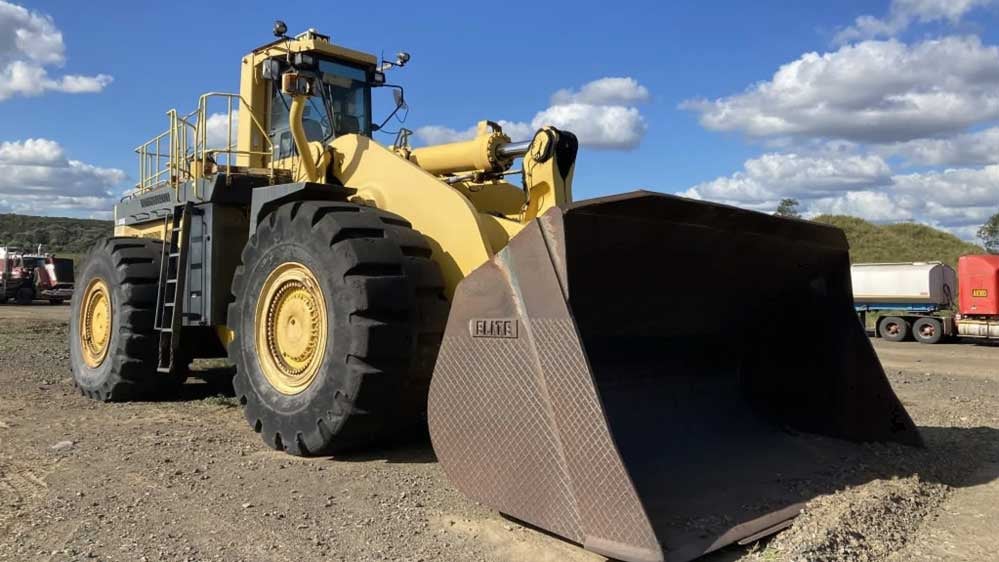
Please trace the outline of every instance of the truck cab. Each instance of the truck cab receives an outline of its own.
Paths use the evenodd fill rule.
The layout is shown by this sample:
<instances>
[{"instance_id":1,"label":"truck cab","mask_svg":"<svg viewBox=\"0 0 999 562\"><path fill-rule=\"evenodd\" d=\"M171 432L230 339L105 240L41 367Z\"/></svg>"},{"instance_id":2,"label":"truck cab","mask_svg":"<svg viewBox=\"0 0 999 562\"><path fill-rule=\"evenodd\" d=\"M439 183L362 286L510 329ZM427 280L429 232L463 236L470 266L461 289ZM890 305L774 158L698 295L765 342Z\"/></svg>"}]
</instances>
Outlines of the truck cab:
<instances>
[{"instance_id":1,"label":"truck cab","mask_svg":"<svg viewBox=\"0 0 999 562\"><path fill-rule=\"evenodd\" d=\"M59 304L71 297L74 288L73 281L73 264L71 259L57 258L50 254L42 254L40 248L37 253L26 252L12 247L0 247L0 304L14 299L19 304L29 304L36 299L45 299L54 304Z\"/></svg>"}]
</instances>

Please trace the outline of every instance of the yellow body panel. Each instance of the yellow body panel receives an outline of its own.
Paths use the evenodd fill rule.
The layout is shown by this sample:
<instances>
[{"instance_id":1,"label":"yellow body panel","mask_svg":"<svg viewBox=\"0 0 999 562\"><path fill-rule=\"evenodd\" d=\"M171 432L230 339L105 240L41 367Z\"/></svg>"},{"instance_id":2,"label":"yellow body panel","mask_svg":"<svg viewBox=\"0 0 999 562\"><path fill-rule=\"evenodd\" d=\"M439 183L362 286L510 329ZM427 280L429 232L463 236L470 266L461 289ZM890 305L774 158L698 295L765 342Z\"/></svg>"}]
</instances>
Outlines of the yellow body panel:
<instances>
[{"instance_id":1,"label":"yellow body panel","mask_svg":"<svg viewBox=\"0 0 999 562\"><path fill-rule=\"evenodd\" d=\"M167 225L162 219L157 219L152 221L130 225L115 225L114 232L115 236L148 238L151 239L165 240Z\"/></svg>"},{"instance_id":2,"label":"yellow body panel","mask_svg":"<svg viewBox=\"0 0 999 562\"><path fill-rule=\"evenodd\" d=\"M415 228L428 238L434 253L433 258L439 265L445 280L448 295L452 294L456 284L474 269L488 260L495 253L490 239L483 233L478 212L468 199L438 178L370 139L360 135L344 135L332 141L331 146L335 152L333 174L345 185L358 190L351 200L399 214L412 223Z\"/></svg>"}]
</instances>

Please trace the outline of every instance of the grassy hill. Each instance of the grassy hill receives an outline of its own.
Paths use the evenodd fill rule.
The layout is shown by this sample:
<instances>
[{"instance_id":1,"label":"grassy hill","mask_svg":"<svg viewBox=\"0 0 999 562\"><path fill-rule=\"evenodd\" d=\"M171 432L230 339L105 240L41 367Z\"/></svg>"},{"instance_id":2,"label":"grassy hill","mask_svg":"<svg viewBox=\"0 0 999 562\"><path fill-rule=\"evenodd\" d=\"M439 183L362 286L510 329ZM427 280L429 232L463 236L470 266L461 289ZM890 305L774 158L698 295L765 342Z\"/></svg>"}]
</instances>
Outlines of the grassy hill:
<instances>
[{"instance_id":1,"label":"grassy hill","mask_svg":"<svg viewBox=\"0 0 999 562\"><path fill-rule=\"evenodd\" d=\"M108 221L54 217L45 217L11 214L0 214L0 245L18 246L27 249L42 243L44 251L60 254L84 254L101 237L110 235L113 230L112 221Z\"/></svg>"},{"instance_id":2,"label":"grassy hill","mask_svg":"<svg viewBox=\"0 0 999 562\"><path fill-rule=\"evenodd\" d=\"M879 225L854 217L837 215L820 215L814 221L836 226L844 230L850 244L852 261L856 263L885 262L942 261L956 268L957 258L963 255L984 253L984 249L976 245L963 241L955 236L928 226L914 223L902 223Z\"/></svg>"}]
</instances>

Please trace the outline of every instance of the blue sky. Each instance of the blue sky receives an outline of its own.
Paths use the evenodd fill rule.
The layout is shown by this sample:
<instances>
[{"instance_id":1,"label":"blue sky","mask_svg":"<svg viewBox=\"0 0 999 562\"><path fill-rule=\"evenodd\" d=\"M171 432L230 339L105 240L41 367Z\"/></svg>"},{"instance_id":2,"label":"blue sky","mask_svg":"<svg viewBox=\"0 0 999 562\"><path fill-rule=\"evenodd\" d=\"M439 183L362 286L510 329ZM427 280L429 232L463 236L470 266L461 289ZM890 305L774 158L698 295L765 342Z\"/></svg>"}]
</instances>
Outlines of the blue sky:
<instances>
[{"instance_id":1,"label":"blue sky","mask_svg":"<svg viewBox=\"0 0 999 562\"><path fill-rule=\"evenodd\" d=\"M0 147L0 211L103 217L112 201L137 176L134 147L165 128L167 108L192 109L200 92L237 90L239 57L269 39L273 19L285 19L292 34L313 26L343 45L376 53L409 50L411 65L393 72L391 80L405 85L411 110L406 125L425 141L458 138L479 119L505 120L517 133L545 120L587 131L577 168L575 192L578 199L644 187L769 211L782 196L799 198L806 213L843 212L882 221L915 220L946 228L966 238L999 206L999 168L992 168L999 138L999 54L995 29L999 1L971 0L684 2L591 2L511 4L498 12L487 3L301 2L181 2L68 1L0 2L0 79ZM388 112L385 97L375 116Z\"/></svg>"}]
</instances>

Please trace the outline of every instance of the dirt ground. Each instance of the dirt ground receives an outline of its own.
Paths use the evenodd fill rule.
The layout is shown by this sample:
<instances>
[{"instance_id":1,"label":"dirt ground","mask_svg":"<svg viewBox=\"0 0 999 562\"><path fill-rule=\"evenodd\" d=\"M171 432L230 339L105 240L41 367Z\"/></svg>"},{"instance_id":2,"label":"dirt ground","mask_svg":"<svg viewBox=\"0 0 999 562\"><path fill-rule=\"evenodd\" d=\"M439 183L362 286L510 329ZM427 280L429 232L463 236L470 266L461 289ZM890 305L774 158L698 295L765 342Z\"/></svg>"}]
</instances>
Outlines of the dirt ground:
<instances>
[{"instance_id":1,"label":"dirt ground","mask_svg":"<svg viewBox=\"0 0 999 562\"><path fill-rule=\"evenodd\" d=\"M449 486L426 441L339 460L294 458L268 450L246 424L234 399L216 396L214 386L198 381L185 386L183 397L166 403L98 404L78 395L70 382L66 337L69 307L41 305L0 307L0 560L25 561L102 560L115 561L262 561L367 560L599 561L605 559L518 524L468 500ZM850 477L857 484L811 501L792 527L769 540L712 554L707 560L999 560L999 347L964 344L934 345L875 343L892 383L922 432L927 449L869 445Z\"/></svg>"}]
</instances>

